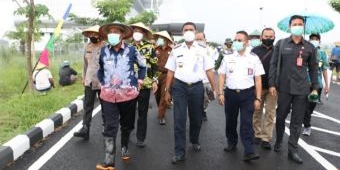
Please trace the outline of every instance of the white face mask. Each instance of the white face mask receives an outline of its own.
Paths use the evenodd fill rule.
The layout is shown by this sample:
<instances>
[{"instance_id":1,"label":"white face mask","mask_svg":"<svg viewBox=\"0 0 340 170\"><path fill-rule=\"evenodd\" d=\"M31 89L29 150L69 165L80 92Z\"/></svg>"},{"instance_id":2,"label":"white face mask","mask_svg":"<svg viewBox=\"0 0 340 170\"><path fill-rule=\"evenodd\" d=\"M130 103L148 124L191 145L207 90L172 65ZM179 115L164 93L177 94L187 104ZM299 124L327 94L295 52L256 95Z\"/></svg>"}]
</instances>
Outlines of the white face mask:
<instances>
[{"instance_id":1,"label":"white face mask","mask_svg":"<svg viewBox=\"0 0 340 170\"><path fill-rule=\"evenodd\" d=\"M195 37L195 33L192 31L186 31L183 36L186 42L190 42L194 41Z\"/></svg>"},{"instance_id":2,"label":"white face mask","mask_svg":"<svg viewBox=\"0 0 340 170\"><path fill-rule=\"evenodd\" d=\"M136 41L141 41L143 38L143 34L139 32L134 32L133 35L133 39Z\"/></svg>"},{"instance_id":3,"label":"white face mask","mask_svg":"<svg viewBox=\"0 0 340 170\"><path fill-rule=\"evenodd\" d=\"M311 40L310 43L311 43L315 46L313 47L319 47L320 46L320 42L316 40Z\"/></svg>"}]
</instances>

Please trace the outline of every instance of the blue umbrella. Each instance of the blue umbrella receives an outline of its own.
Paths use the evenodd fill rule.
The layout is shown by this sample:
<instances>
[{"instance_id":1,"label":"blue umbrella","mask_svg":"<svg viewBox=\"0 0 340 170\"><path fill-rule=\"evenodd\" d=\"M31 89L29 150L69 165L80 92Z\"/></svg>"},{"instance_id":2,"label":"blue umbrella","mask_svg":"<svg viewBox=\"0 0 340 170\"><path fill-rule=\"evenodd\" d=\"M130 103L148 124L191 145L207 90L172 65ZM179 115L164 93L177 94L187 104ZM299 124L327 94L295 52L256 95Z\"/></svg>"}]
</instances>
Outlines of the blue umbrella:
<instances>
[{"instance_id":1,"label":"blue umbrella","mask_svg":"<svg viewBox=\"0 0 340 170\"><path fill-rule=\"evenodd\" d=\"M298 14L305 18L305 21L304 34L320 33L324 33L329 31L333 29L334 27L334 23L330 19L320 16L313 14L309 14L305 13L303 14ZM290 17L294 15L291 15L281 20L277 25L280 30L290 33L289 24Z\"/></svg>"}]
</instances>

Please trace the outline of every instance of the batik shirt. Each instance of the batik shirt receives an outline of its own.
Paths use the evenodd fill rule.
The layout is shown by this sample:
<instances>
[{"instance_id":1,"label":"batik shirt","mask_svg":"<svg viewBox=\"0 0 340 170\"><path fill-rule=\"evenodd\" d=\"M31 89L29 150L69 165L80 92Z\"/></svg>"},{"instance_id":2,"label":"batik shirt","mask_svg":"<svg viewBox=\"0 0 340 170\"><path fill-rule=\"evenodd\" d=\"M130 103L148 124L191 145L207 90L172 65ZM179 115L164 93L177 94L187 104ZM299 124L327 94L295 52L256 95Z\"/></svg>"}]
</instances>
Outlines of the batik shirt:
<instances>
[{"instance_id":1,"label":"batik shirt","mask_svg":"<svg viewBox=\"0 0 340 170\"><path fill-rule=\"evenodd\" d=\"M145 78L146 70L146 63L145 61L135 47L123 43L119 50L115 51L111 45L107 45L102 48L100 54L99 63L98 78L101 84L101 92L100 96L103 100L114 103L129 101L137 97L139 93L137 89L139 80L141 81ZM134 69L134 64L137 63L138 67L138 81L137 79L136 72Z\"/></svg>"},{"instance_id":2,"label":"batik shirt","mask_svg":"<svg viewBox=\"0 0 340 170\"><path fill-rule=\"evenodd\" d=\"M157 78L156 72L157 74L157 57L156 57L154 48L152 44L146 41L143 41L139 44L137 44L133 42L132 45L135 46L141 55L146 61L147 71L142 88L143 89L150 89L152 86L152 82L158 79ZM137 68L137 65L135 65L135 68Z\"/></svg>"}]
</instances>

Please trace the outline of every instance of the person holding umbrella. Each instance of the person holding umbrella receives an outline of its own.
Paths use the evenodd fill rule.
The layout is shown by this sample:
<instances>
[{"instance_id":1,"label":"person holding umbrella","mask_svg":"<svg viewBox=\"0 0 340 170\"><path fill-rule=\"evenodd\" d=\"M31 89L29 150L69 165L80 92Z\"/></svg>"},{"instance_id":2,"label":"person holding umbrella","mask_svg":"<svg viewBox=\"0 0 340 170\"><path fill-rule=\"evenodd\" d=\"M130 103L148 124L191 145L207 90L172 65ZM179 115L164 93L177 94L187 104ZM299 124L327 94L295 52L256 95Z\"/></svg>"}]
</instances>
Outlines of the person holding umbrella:
<instances>
[{"instance_id":1,"label":"person holding umbrella","mask_svg":"<svg viewBox=\"0 0 340 170\"><path fill-rule=\"evenodd\" d=\"M276 139L274 147L274 152L280 152L281 150L283 137L285 129L285 119L291 110L290 134L288 144L288 158L297 163L302 163L303 161L298 152L298 142L301 131L305 111L307 107L308 100L308 96L310 93L310 89L312 89L311 95L317 94L317 90L319 87L317 79L318 69L318 65L315 47L303 38L305 23L305 17L298 15L292 15L289 20L289 26L291 35L290 37L279 40L276 44L273 51L273 55L270 62L269 77L269 91L274 96L278 96L278 101L276 123ZM310 76L310 82L307 80Z\"/></svg>"}]
</instances>

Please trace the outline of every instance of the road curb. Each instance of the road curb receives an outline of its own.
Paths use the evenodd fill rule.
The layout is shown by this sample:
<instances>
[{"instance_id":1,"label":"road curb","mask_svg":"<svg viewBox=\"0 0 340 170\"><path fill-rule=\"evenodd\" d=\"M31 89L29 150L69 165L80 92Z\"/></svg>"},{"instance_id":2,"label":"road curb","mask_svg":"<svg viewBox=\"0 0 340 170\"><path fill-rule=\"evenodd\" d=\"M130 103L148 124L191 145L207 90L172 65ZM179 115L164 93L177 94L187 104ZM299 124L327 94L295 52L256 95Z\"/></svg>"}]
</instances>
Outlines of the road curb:
<instances>
[{"instance_id":1,"label":"road curb","mask_svg":"<svg viewBox=\"0 0 340 170\"><path fill-rule=\"evenodd\" d=\"M1 146L0 147L0 169L2 169L12 162L16 160L32 147L35 144L49 135L54 132L55 129L61 126L70 119L73 115L77 113L83 109L83 103L84 95L78 96L76 100L72 101L69 105L60 109L53 114L47 118L38 123L23 134L20 134L10 140Z\"/></svg>"}]
</instances>

